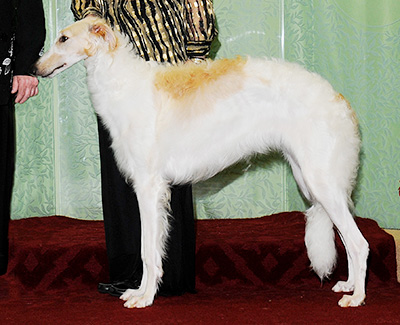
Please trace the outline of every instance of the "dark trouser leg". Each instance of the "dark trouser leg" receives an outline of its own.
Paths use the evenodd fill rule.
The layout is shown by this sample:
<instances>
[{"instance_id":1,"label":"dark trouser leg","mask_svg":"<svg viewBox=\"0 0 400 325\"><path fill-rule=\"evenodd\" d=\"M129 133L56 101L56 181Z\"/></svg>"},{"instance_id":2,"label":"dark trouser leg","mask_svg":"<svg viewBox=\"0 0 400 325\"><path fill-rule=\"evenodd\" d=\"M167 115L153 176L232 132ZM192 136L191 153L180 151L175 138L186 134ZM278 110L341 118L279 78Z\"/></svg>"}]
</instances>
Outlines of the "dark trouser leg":
<instances>
[{"instance_id":1,"label":"dark trouser leg","mask_svg":"<svg viewBox=\"0 0 400 325\"><path fill-rule=\"evenodd\" d=\"M10 215L11 201L13 183L15 164L15 127L14 106L11 102L10 105L4 105L0 106L0 275L7 273L8 257L8 231Z\"/></svg>"},{"instance_id":2,"label":"dark trouser leg","mask_svg":"<svg viewBox=\"0 0 400 325\"><path fill-rule=\"evenodd\" d=\"M99 119L98 123L100 150L103 212L106 240L107 254L109 262L110 281L121 281L136 277L141 279L142 270L140 238L141 232L139 210L136 196L131 186L129 186L121 175L116 165L113 152L111 148L111 142L108 131L104 127Z\"/></svg>"},{"instance_id":3,"label":"dark trouser leg","mask_svg":"<svg viewBox=\"0 0 400 325\"><path fill-rule=\"evenodd\" d=\"M162 279L162 283L159 292L160 295L179 295L185 292L195 292L195 233L193 209L192 192L191 186L176 186L172 188L171 203L172 214L169 238L167 244L167 251L166 258L163 262L164 275Z\"/></svg>"}]
</instances>

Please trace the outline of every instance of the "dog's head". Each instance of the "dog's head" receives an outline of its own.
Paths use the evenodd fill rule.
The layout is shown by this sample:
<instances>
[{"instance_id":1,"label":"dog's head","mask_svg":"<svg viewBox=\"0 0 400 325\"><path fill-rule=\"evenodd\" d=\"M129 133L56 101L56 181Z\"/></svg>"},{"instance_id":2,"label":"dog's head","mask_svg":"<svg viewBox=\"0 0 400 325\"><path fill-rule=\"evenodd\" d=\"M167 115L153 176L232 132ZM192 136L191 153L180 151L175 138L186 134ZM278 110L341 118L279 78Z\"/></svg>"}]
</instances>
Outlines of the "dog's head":
<instances>
[{"instance_id":1,"label":"dog's head","mask_svg":"<svg viewBox=\"0 0 400 325\"><path fill-rule=\"evenodd\" d=\"M89 16L69 26L61 31L56 41L50 49L38 60L34 66L34 72L37 76L46 77L53 77L78 62L94 55L100 50L109 51L113 51L117 46L117 38L110 26L106 24L105 20L95 17Z\"/></svg>"}]
</instances>

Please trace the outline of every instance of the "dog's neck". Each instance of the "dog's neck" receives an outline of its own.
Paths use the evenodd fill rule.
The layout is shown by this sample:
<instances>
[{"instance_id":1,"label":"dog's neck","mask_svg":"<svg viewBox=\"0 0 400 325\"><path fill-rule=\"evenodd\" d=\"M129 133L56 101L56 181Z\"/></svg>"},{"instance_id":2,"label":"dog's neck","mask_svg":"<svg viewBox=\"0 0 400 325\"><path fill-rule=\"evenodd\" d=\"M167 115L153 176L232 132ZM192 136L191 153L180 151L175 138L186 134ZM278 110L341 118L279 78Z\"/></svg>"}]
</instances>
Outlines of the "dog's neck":
<instances>
[{"instance_id":1,"label":"dog's neck","mask_svg":"<svg viewBox=\"0 0 400 325\"><path fill-rule=\"evenodd\" d=\"M155 115L153 108L155 107L154 103L148 101L153 98L150 94L152 91L152 81L154 77L154 68L156 69L158 65L144 60L138 55L132 47L127 38L118 33L118 46L111 52L105 50L105 47L100 47L98 51L92 56L85 59L85 64L87 71L87 82L94 108L105 124L115 124L114 130L121 132L129 126L125 124L129 120L126 116L134 114L137 118L132 120L140 120L141 116L145 115L151 120L155 120L155 117L149 117ZM142 127L140 125L136 125L137 129ZM122 107L125 111L121 112Z\"/></svg>"}]
</instances>

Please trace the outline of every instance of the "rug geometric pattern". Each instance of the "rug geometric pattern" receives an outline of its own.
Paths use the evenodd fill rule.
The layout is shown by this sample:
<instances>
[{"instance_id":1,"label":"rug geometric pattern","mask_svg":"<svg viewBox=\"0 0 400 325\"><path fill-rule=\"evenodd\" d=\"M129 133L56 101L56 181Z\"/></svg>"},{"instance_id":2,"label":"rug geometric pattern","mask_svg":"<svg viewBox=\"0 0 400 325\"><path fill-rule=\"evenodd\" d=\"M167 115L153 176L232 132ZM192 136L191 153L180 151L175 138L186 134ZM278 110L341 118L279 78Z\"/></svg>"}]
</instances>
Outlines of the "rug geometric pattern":
<instances>
[{"instance_id":1,"label":"rug geometric pattern","mask_svg":"<svg viewBox=\"0 0 400 325\"><path fill-rule=\"evenodd\" d=\"M300 212L286 212L254 219L236 220L201 220L196 222L197 241L196 262L196 283L198 290L205 286L232 285L247 285L260 287L267 285L286 287L303 285L320 286L320 280L310 269L304 243L304 215ZM40 292L76 287L96 287L97 283L108 279L108 270L105 247L103 221L85 221L55 216L51 217L12 220L10 226L10 261L8 274L21 284L21 290L32 290ZM368 281L374 283L392 281L396 278L395 251L393 238L381 229L374 220L356 218L357 223L370 244ZM339 259L337 268L332 277L332 285L339 279L347 279L347 262L343 246L337 237Z\"/></svg>"}]
</instances>

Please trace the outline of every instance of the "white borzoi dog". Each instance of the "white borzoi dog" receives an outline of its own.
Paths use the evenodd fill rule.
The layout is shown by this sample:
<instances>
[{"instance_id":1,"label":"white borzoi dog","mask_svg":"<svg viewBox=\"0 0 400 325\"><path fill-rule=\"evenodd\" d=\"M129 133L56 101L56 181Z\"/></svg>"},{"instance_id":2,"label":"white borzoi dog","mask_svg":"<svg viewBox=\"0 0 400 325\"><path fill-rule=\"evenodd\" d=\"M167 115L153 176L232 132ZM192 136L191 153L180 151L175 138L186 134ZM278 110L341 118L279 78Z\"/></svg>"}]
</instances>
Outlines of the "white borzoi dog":
<instances>
[{"instance_id":1,"label":"white borzoi dog","mask_svg":"<svg viewBox=\"0 0 400 325\"><path fill-rule=\"evenodd\" d=\"M152 304L163 274L162 264L168 233L168 214L171 184L189 183L207 179L240 160L255 154L265 154L272 150L280 150L290 164L299 187L312 206L306 213L306 230L305 241L312 268L322 278L329 276L335 266L336 252L334 237L334 226L338 231L347 251L349 270L348 280L339 282L332 288L336 292L354 292L340 299L339 306L361 306L365 299L366 262L369 250L368 245L358 228L349 209L352 203L350 198L355 181L359 162L360 139L355 115L346 101L329 83L316 74L308 72L297 65L274 60L242 58L207 61L201 64L187 63L176 66L145 61L134 52L126 37L113 30L101 19L89 17L64 29L54 45L36 64L36 74L43 77L52 77L81 60L85 60L89 88L94 108L110 132L116 159L122 172L133 185L139 202L141 216L143 275L140 287L136 290L129 289L121 296L127 307L144 307Z\"/></svg>"}]
</instances>

